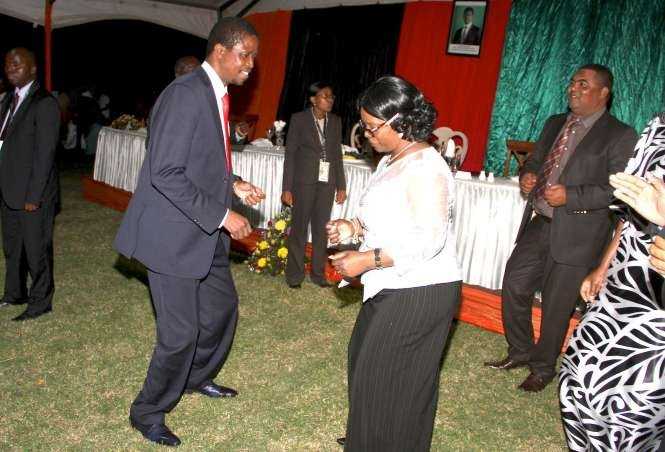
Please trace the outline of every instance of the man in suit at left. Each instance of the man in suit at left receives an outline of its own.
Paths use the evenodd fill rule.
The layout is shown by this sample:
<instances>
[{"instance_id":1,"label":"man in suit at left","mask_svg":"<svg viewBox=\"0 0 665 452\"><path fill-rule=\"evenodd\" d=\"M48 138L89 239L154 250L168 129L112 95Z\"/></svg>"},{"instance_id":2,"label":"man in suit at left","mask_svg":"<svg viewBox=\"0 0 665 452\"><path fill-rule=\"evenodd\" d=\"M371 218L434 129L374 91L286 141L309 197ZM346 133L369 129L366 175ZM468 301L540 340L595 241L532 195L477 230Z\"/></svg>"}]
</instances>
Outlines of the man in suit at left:
<instances>
[{"instance_id":1,"label":"man in suit at left","mask_svg":"<svg viewBox=\"0 0 665 452\"><path fill-rule=\"evenodd\" d=\"M15 88L6 97L0 109L0 175L1 211L3 248L6 260L6 272L3 304L21 304L27 301L27 309L13 320L22 321L36 318L51 311L54 291L53 266L53 228L59 189L58 177L54 161L60 126L60 114L57 102L36 80L37 69L33 53L23 48L15 48L7 53L5 60L5 70L9 83ZM28 271L31 279L29 297L26 285Z\"/></svg>"},{"instance_id":2,"label":"man in suit at left","mask_svg":"<svg viewBox=\"0 0 665 452\"><path fill-rule=\"evenodd\" d=\"M252 232L248 220L233 210L232 201L234 194L246 204L253 205L265 197L261 190L233 175L228 121L229 113L228 84L242 85L252 71L259 44L257 31L242 18L222 18L210 31L206 61L191 73L176 78L160 95L154 107L150 122L151 137L137 185L115 240L115 247L122 255L139 260L146 266L156 318L156 344L143 387L130 408L130 424L151 442L171 446L179 446L180 440L165 424L165 415L176 406L184 392L195 392L211 398L234 397L238 392L213 382L225 362L233 341L238 315L238 299L230 269L229 257L230 239L243 239Z\"/></svg>"},{"instance_id":3,"label":"man in suit at left","mask_svg":"<svg viewBox=\"0 0 665 452\"><path fill-rule=\"evenodd\" d=\"M476 45L480 45L481 36L482 34L480 28L473 23L474 14L474 10L471 6L464 9L464 26L457 29L454 35L452 42L453 44Z\"/></svg>"}]
</instances>

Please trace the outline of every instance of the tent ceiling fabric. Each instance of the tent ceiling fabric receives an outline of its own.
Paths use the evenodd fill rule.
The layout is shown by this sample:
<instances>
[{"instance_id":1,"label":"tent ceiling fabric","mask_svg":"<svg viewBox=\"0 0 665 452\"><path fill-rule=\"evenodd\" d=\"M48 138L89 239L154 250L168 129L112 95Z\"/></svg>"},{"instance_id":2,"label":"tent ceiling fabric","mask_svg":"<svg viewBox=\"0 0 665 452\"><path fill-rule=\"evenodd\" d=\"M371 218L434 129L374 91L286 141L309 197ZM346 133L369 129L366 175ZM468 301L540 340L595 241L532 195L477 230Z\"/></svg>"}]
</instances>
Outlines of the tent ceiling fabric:
<instances>
[{"instance_id":1,"label":"tent ceiling fabric","mask_svg":"<svg viewBox=\"0 0 665 452\"><path fill-rule=\"evenodd\" d=\"M142 20L186 32L205 39L218 17L218 9L221 5L226 4L228 0L56 0L53 6L52 19L52 28L58 28L102 20L123 19ZM351 6L384 3L401 3L420 0L260 0L246 14L279 10L290 10L310 8L321 8L341 6ZM0 0L0 13L33 23L44 25L44 0ZM253 0L237 0L226 8L223 13L224 16L233 16L243 11ZM451 0L433 0L437 1L453 1Z\"/></svg>"}]
</instances>

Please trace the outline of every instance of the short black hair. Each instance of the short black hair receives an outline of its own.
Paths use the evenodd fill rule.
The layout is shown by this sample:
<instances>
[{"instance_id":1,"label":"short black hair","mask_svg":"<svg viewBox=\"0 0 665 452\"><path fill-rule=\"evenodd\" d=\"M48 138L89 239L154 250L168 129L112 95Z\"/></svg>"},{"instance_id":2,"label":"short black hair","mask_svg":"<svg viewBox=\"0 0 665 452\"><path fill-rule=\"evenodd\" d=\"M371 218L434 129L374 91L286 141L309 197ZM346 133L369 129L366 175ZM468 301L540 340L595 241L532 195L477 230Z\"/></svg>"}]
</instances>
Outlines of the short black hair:
<instances>
[{"instance_id":1,"label":"short black hair","mask_svg":"<svg viewBox=\"0 0 665 452\"><path fill-rule=\"evenodd\" d=\"M17 47L8 51L6 55L8 55L14 53L18 53L23 55L28 61L30 63L34 66L37 67L37 60L36 60L34 52L26 48L22 47Z\"/></svg>"},{"instance_id":2,"label":"short black hair","mask_svg":"<svg viewBox=\"0 0 665 452\"><path fill-rule=\"evenodd\" d=\"M607 87L610 93L612 93L613 85L613 81L614 77L610 69L606 66L599 64L594 63L581 66L577 71L586 70L591 70L595 72L597 79L603 87Z\"/></svg>"},{"instance_id":3,"label":"short black hair","mask_svg":"<svg viewBox=\"0 0 665 452\"><path fill-rule=\"evenodd\" d=\"M206 52L206 56L211 53L215 45L219 43L225 47L230 49L242 40L246 35L258 37L258 33L254 27L246 20L238 17L226 17L219 20L213 27L209 35Z\"/></svg>"},{"instance_id":4,"label":"short black hair","mask_svg":"<svg viewBox=\"0 0 665 452\"><path fill-rule=\"evenodd\" d=\"M195 60L197 65L200 64L199 59L194 56L184 56L176 60L174 67L174 72L176 76L184 74L183 73L185 68L189 62L191 62Z\"/></svg>"},{"instance_id":5,"label":"short black hair","mask_svg":"<svg viewBox=\"0 0 665 452\"><path fill-rule=\"evenodd\" d=\"M362 93L358 101L358 106L374 117L387 121L396 114L400 114L390 125L394 130L404 134L404 139L412 141L427 141L431 134L437 117L437 112L432 103L428 101L419 89L408 81L396 76L385 76L378 79Z\"/></svg>"},{"instance_id":6,"label":"short black hair","mask_svg":"<svg viewBox=\"0 0 665 452\"><path fill-rule=\"evenodd\" d=\"M307 91L308 93L308 97L315 96L322 90L325 88L330 88L334 93L333 85L326 81L316 81L318 82L311 83L308 87Z\"/></svg>"},{"instance_id":7,"label":"short black hair","mask_svg":"<svg viewBox=\"0 0 665 452\"><path fill-rule=\"evenodd\" d=\"M466 7L463 12L463 15L465 15L468 13L466 12L471 12L471 14L474 14L474 9L471 7Z\"/></svg>"}]
</instances>

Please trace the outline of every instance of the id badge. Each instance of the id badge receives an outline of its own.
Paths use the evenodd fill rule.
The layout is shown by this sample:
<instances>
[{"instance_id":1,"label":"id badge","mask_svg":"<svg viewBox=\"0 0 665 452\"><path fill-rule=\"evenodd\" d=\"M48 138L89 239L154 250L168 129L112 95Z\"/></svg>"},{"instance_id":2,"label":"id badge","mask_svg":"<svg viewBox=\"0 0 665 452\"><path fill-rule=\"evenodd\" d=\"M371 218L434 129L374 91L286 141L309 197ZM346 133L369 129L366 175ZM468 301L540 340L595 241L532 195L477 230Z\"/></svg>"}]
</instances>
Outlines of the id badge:
<instances>
[{"instance_id":1,"label":"id badge","mask_svg":"<svg viewBox=\"0 0 665 452\"><path fill-rule=\"evenodd\" d=\"M319 174L318 181L327 183L329 180L329 169L330 163L326 161L320 161L319 164Z\"/></svg>"}]
</instances>

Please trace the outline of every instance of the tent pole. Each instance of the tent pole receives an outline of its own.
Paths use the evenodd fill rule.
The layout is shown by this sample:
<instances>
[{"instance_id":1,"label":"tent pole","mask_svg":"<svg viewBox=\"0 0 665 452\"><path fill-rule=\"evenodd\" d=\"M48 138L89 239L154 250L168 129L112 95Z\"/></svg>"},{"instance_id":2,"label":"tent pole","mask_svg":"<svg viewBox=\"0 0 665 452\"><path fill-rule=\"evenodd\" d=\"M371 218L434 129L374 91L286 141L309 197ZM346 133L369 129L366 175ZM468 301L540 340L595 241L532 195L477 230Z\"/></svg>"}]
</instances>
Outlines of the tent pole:
<instances>
[{"instance_id":1,"label":"tent pole","mask_svg":"<svg viewBox=\"0 0 665 452\"><path fill-rule=\"evenodd\" d=\"M52 13L53 3L57 0L45 0L44 35L44 48L45 60L44 69L45 87L48 91L52 91L51 67L52 63Z\"/></svg>"}]
</instances>

